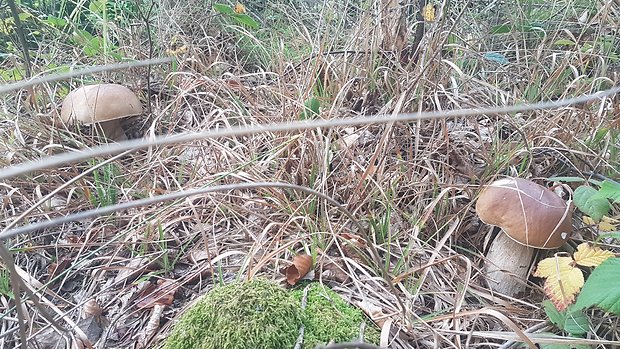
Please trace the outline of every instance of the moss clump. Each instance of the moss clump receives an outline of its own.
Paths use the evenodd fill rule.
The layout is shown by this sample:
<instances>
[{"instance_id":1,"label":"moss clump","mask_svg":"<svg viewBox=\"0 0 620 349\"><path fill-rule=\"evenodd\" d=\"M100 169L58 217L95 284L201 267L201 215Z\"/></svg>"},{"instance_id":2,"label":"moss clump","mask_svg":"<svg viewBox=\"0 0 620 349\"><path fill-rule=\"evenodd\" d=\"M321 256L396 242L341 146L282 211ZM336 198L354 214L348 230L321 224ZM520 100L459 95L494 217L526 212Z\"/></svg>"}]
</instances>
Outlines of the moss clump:
<instances>
[{"instance_id":1,"label":"moss clump","mask_svg":"<svg viewBox=\"0 0 620 349\"><path fill-rule=\"evenodd\" d=\"M323 345L331 341L338 343L343 342L355 341L359 339L360 331L360 324L364 321L368 322L364 333L364 341L369 343L378 344L380 339L380 332L371 321L366 321L366 317L360 309L349 304L339 295L335 292L319 283L311 283L309 287L304 319L305 330L304 335L304 348L314 348L318 345ZM300 305L304 292L304 284L293 291L294 296L298 299Z\"/></svg>"},{"instance_id":2,"label":"moss clump","mask_svg":"<svg viewBox=\"0 0 620 349\"><path fill-rule=\"evenodd\" d=\"M247 282L237 282L215 288L200 300L183 315L166 341L164 349L236 349L253 348L269 349L292 348L295 344L302 321L303 313L299 304L290 293L273 283L265 280L257 279Z\"/></svg>"}]
</instances>

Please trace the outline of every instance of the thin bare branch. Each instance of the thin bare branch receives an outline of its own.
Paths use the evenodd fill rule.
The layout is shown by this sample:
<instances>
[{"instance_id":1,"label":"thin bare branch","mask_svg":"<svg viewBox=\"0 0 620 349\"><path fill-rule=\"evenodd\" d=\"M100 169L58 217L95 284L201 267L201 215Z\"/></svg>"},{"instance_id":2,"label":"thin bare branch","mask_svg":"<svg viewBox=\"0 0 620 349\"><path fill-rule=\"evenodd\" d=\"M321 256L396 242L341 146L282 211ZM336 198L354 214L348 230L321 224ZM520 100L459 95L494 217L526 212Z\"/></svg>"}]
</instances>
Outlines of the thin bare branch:
<instances>
[{"instance_id":1,"label":"thin bare branch","mask_svg":"<svg viewBox=\"0 0 620 349\"><path fill-rule=\"evenodd\" d=\"M5 94L14 91L45 83L64 80L79 76L92 74L107 71L111 71L122 70L130 68L139 67L172 62L175 58L168 57L166 58L161 58L123 63L110 64L97 66L76 70L61 74L53 74L42 76L5 85L0 85L0 94Z\"/></svg>"},{"instance_id":2,"label":"thin bare branch","mask_svg":"<svg viewBox=\"0 0 620 349\"><path fill-rule=\"evenodd\" d=\"M64 164L99 156L130 150L144 149L154 146L180 143L206 139L247 135L268 132L279 132L346 126L355 126L369 124L380 124L394 122L405 122L420 120L475 116L482 115L493 115L563 107L607 97L620 92L620 85L607 90L598 92L593 94L555 101L490 108L477 108L457 110L414 113L406 113L394 115L372 115L360 117L340 118L325 120L298 121L287 123L276 123L268 125L247 126L193 133L183 133L173 136L159 136L151 140L137 139L91 148L78 153L65 153L34 161L27 162L1 169L0 180L42 169L55 167Z\"/></svg>"}]
</instances>

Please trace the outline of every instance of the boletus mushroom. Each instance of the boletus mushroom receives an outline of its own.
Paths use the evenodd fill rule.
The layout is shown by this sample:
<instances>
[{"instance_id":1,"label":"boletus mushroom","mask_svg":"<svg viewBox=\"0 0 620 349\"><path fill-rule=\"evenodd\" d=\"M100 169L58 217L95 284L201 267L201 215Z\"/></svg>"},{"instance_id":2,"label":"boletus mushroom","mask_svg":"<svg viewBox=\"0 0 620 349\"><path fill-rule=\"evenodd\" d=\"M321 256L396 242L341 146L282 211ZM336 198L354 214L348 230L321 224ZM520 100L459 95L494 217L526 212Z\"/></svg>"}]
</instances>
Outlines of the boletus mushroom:
<instances>
[{"instance_id":1,"label":"boletus mushroom","mask_svg":"<svg viewBox=\"0 0 620 349\"><path fill-rule=\"evenodd\" d=\"M488 249L484 269L490 288L495 291L512 297L518 293L524 291L535 249L554 249L560 247L566 240L572 228L572 213L573 207L571 202L567 203L553 191L531 181L519 178L505 178L496 181L485 187L479 195L476 205L476 212L484 223L500 227L504 233L499 233Z\"/></svg>"},{"instance_id":2,"label":"boletus mushroom","mask_svg":"<svg viewBox=\"0 0 620 349\"><path fill-rule=\"evenodd\" d=\"M98 84L83 86L70 92L63 101L61 112L61 119L67 124L79 123L93 126L101 130L104 136L113 140L123 140L127 139L126 135L120 122L122 118L139 115L143 113L143 109L142 105L137 97L131 90L124 86L116 84Z\"/></svg>"}]
</instances>

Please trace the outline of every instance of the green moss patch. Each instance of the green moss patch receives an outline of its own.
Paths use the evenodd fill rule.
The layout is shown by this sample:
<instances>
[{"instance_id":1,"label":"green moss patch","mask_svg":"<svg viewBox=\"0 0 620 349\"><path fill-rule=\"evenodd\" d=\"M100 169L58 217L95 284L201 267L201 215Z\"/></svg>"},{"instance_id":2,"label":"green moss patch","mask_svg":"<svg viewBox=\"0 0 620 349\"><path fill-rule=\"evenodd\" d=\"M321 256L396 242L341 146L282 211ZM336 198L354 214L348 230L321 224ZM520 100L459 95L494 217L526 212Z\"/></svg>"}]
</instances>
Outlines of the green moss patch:
<instances>
[{"instance_id":1,"label":"green moss patch","mask_svg":"<svg viewBox=\"0 0 620 349\"><path fill-rule=\"evenodd\" d=\"M269 349L294 348L301 325L305 326L304 339L304 348L310 349L329 342L346 342L359 340L360 324L365 320L365 316L361 310L348 304L338 294L318 283L311 283L309 286L306 309L302 310L301 303L304 292L304 284L289 292L275 283L260 279L255 279L248 282L236 282L214 288L183 314L164 344L164 349L213 349L217 348L238 349L254 348ZM365 342L378 343L380 334L376 327L368 320L364 335Z\"/></svg>"},{"instance_id":2,"label":"green moss patch","mask_svg":"<svg viewBox=\"0 0 620 349\"><path fill-rule=\"evenodd\" d=\"M260 348L266 349L287 348L293 347L297 339L303 315L298 302L285 290L274 283L259 279L248 282L237 282L215 288L200 300L183 315L166 341L164 349L216 349L227 348L231 349Z\"/></svg>"},{"instance_id":3,"label":"green moss patch","mask_svg":"<svg viewBox=\"0 0 620 349\"><path fill-rule=\"evenodd\" d=\"M304 335L304 348L314 348L318 345L323 345L332 341L337 343L342 342L358 341L360 334L360 325L366 320L366 325L364 333L364 342L378 344L380 339L380 332L372 322L366 319L366 317L360 309L349 304L339 295L335 292L319 283L311 283L309 287L304 317L305 332ZM299 287L292 291L293 295L298 299L300 305L304 292L304 287Z\"/></svg>"}]
</instances>

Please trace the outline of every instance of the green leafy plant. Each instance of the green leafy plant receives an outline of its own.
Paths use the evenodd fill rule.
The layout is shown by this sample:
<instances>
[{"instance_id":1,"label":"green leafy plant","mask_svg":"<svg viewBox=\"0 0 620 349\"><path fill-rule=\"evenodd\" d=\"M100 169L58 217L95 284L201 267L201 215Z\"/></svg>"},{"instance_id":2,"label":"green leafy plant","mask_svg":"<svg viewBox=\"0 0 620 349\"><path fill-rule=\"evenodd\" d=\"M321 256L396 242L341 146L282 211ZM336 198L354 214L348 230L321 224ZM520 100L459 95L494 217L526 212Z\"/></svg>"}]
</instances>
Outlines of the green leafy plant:
<instances>
[{"instance_id":1,"label":"green leafy plant","mask_svg":"<svg viewBox=\"0 0 620 349\"><path fill-rule=\"evenodd\" d=\"M543 304L545 312L552 323L560 329L576 337L582 337L591 330L590 319L585 315L584 311L590 307L595 307L620 316L620 258L607 258L599 265L595 267L583 286L575 302L564 309L560 311L554 303L558 302L557 298L553 301L545 300ZM563 287L571 287L571 283L574 281L569 274L568 268L577 268L559 266L557 274L557 279L563 281ZM589 258L591 259L600 257L593 254ZM550 291L546 282L545 291Z\"/></svg>"},{"instance_id":2,"label":"green leafy plant","mask_svg":"<svg viewBox=\"0 0 620 349\"><path fill-rule=\"evenodd\" d=\"M550 321L558 328L574 336L582 336L587 333L590 326L589 320L582 311L575 306L570 306L566 311L558 311L551 301L545 300L543 304L544 309Z\"/></svg>"},{"instance_id":3,"label":"green leafy plant","mask_svg":"<svg viewBox=\"0 0 620 349\"><path fill-rule=\"evenodd\" d=\"M584 309L593 306L620 316L620 258L609 258L593 270L592 274L588 278L583 288L576 301L575 306L578 309Z\"/></svg>"},{"instance_id":4,"label":"green leafy plant","mask_svg":"<svg viewBox=\"0 0 620 349\"><path fill-rule=\"evenodd\" d=\"M115 204L118 202L118 188L120 171L117 165L113 164L108 164L93 172L95 190L95 194L88 194L91 203L94 207L107 206ZM94 166L94 161L90 163Z\"/></svg>"},{"instance_id":5,"label":"green leafy plant","mask_svg":"<svg viewBox=\"0 0 620 349\"><path fill-rule=\"evenodd\" d=\"M573 336L582 337L591 330L590 320L584 312L588 307L595 307L620 316L620 258L616 258L610 251L606 251L588 243L584 243L578 246L577 250L572 257L557 256L545 259L539 263L535 276L545 277L545 292L551 299L543 302L544 309L549 319L555 326ZM556 177L551 180L573 183L578 182L584 182L576 188L573 194L573 201L575 205L590 221L599 222L605 221L612 210L614 205L620 203L620 184L612 180L597 181L574 177ZM585 283L583 273L578 266L594 268ZM600 238L604 237L616 237L617 233L601 234Z\"/></svg>"},{"instance_id":6,"label":"green leafy plant","mask_svg":"<svg viewBox=\"0 0 620 349\"><path fill-rule=\"evenodd\" d=\"M304 104L304 107L300 115L300 119L303 120L312 119L316 119L320 114L320 101L318 98L313 96L307 99Z\"/></svg>"},{"instance_id":7,"label":"green leafy plant","mask_svg":"<svg viewBox=\"0 0 620 349\"><path fill-rule=\"evenodd\" d=\"M620 184L614 181L609 180L605 180L602 182L598 183L598 190L591 186L587 185L580 185L574 192L574 203L579 210L590 217L596 222L599 222L604 216L608 215L611 208L611 203L620 203Z\"/></svg>"},{"instance_id":8,"label":"green leafy plant","mask_svg":"<svg viewBox=\"0 0 620 349\"><path fill-rule=\"evenodd\" d=\"M245 9L242 4L238 4L234 8L230 6L218 3L214 3L213 7L215 11L231 19L240 25L245 26L251 29L255 30L259 28L259 23L247 14L245 13Z\"/></svg>"},{"instance_id":9,"label":"green leafy plant","mask_svg":"<svg viewBox=\"0 0 620 349\"><path fill-rule=\"evenodd\" d=\"M10 274L7 270L3 269L0 269L0 295L6 296L7 297L11 299L14 299L14 295L12 291L12 289L10 285Z\"/></svg>"}]
</instances>

